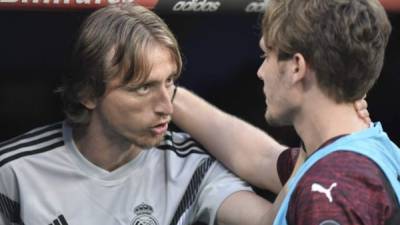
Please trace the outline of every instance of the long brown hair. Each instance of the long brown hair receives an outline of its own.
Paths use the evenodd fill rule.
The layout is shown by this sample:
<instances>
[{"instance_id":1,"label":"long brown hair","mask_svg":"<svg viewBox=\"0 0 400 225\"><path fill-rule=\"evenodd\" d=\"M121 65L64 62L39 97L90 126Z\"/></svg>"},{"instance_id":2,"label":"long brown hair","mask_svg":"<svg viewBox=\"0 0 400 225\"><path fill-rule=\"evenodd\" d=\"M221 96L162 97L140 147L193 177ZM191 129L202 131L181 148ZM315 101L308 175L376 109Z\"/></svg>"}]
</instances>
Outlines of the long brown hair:
<instances>
[{"instance_id":1,"label":"long brown hair","mask_svg":"<svg viewBox=\"0 0 400 225\"><path fill-rule=\"evenodd\" d=\"M129 82L140 82L146 80L150 73L151 67L148 62L147 55L148 49L156 44L165 47L170 50L171 57L175 62L177 66L177 78L180 74L182 66L182 61L178 45L174 36L162 19L151 11L141 6L129 3L110 5L100 9L91 14L84 22L81 27L72 58L72 72L68 74L64 77L62 86L58 88L64 103L64 110L68 121L75 125L88 123L90 112L81 102L85 99L93 99L101 97L105 92L108 82L118 76L125 84Z\"/></svg>"}]
</instances>

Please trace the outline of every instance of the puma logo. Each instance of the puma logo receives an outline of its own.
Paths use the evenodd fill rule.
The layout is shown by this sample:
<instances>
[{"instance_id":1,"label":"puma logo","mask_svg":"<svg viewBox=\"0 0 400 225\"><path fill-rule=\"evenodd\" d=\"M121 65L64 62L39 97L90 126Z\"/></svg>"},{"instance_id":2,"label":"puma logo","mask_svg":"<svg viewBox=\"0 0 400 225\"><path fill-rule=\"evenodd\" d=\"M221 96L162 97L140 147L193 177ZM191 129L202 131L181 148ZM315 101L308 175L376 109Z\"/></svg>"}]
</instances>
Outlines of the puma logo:
<instances>
[{"instance_id":1,"label":"puma logo","mask_svg":"<svg viewBox=\"0 0 400 225\"><path fill-rule=\"evenodd\" d=\"M325 194L329 201L330 202L332 202L333 201L331 191L333 188L337 186L337 184L336 182L334 183L327 189L323 187L323 186L317 183L312 184L311 191L313 192L317 192Z\"/></svg>"}]
</instances>

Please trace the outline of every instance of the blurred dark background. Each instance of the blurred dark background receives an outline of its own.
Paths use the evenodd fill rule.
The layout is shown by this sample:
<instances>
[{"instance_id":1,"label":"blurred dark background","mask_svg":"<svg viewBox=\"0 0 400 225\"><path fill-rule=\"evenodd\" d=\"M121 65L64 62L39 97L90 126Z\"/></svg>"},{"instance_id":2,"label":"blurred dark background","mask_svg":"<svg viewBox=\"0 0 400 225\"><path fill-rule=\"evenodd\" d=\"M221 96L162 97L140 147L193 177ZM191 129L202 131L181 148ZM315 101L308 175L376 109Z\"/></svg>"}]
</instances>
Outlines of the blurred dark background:
<instances>
[{"instance_id":1,"label":"blurred dark background","mask_svg":"<svg viewBox=\"0 0 400 225\"><path fill-rule=\"evenodd\" d=\"M259 27L261 14L232 14L182 14L178 15L160 14L176 35L181 47L185 62L184 71L179 83L193 90L219 107L244 119L265 130L284 144L298 145L297 136L291 128L271 128L264 121L265 102L262 92L262 83L256 78L256 71L261 62L258 41L260 36ZM0 11L0 25L1 29L0 44L0 142L35 127L63 119L60 102L53 90L58 86L60 76L68 70L68 62L76 33L81 22L91 11L58 12L42 11ZM393 31L388 48L384 69L378 82L368 96L369 109L373 120L379 120L394 141L400 146L400 103L397 92L400 81L399 71L400 61L400 13L390 13Z\"/></svg>"}]
</instances>

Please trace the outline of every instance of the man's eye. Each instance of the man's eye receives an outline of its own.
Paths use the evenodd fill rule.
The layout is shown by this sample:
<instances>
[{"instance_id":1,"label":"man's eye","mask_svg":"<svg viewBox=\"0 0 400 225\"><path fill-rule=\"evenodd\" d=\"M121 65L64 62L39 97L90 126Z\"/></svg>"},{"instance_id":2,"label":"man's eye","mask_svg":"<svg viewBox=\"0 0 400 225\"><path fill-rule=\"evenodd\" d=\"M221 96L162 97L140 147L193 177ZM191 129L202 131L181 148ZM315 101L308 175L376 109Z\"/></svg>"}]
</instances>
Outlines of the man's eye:
<instances>
[{"instance_id":1,"label":"man's eye","mask_svg":"<svg viewBox=\"0 0 400 225\"><path fill-rule=\"evenodd\" d=\"M174 81L173 77L171 77L166 80L167 86L169 86L173 85L175 80Z\"/></svg>"},{"instance_id":2,"label":"man's eye","mask_svg":"<svg viewBox=\"0 0 400 225\"><path fill-rule=\"evenodd\" d=\"M132 93L138 94L139 95L143 95L147 94L150 90L150 85L143 84L145 85L135 86L125 86L124 89L129 92Z\"/></svg>"},{"instance_id":3,"label":"man's eye","mask_svg":"<svg viewBox=\"0 0 400 225\"><path fill-rule=\"evenodd\" d=\"M137 88L136 88L135 92L136 92L141 95L143 95L147 94L150 90L150 86L148 85L143 85L141 86Z\"/></svg>"}]
</instances>

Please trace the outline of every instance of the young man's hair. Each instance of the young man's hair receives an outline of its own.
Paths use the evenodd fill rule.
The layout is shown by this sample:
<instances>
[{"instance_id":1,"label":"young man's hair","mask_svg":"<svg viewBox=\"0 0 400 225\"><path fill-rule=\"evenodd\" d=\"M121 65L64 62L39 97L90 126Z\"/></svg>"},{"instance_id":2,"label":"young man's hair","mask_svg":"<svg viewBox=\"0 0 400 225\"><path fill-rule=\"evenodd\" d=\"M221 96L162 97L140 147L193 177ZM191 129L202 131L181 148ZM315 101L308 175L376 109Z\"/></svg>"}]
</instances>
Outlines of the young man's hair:
<instances>
[{"instance_id":1,"label":"young man's hair","mask_svg":"<svg viewBox=\"0 0 400 225\"><path fill-rule=\"evenodd\" d=\"M150 48L154 48L157 45L164 47L170 51L171 57L174 61L177 67L176 79L179 76L182 68L182 61L178 45L174 36L162 19L151 11L141 6L129 3L110 5L100 9L91 14L83 23L76 43L72 59L71 72L64 77L62 86L59 89L64 105L64 109L68 122L74 125L84 125L88 123L90 116L90 112L81 102L86 99L94 100L104 95L108 82L115 78L119 78L122 85L132 82L140 83L145 81L150 74L151 66L147 57Z\"/></svg>"},{"instance_id":2,"label":"young man's hair","mask_svg":"<svg viewBox=\"0 0 400 225\"><path fill-rule=\"evenodd\" d=\"M378 0L270 0L267 5L262 27L265 47L278 51L278 60L288 60L296 53L302 54L310 67L315 71L319 86L325 94L339 103L346 102L352 102L363 97L371 88L379 76L383 65L385 50L391 30L391 26L386 13L384 9Z\"/></svg>"}]
</instances>

